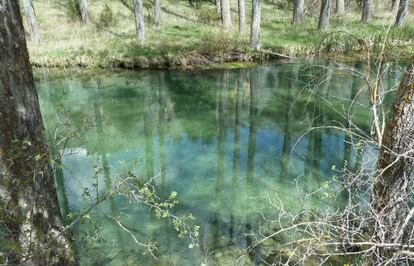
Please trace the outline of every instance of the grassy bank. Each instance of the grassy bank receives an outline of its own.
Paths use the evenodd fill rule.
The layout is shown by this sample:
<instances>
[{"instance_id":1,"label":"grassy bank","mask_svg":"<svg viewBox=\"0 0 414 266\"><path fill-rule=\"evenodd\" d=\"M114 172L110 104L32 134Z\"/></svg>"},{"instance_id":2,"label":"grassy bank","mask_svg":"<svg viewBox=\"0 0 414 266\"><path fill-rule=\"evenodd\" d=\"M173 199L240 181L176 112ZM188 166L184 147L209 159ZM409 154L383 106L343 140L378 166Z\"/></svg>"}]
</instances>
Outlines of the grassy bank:
<instances>
[{"instance_id":1,"label":"grassy bank","mask_svg":"<svg viewBox=\"0 0 414 266\"><path fill-rule=\"evenodd\" d=\"M249 47L249 32L242 34L237 33L237 1L231 1L232 7L233 31L225 32L220 29L219 16L214 14L214 3L206 2L198 9L192 6L186 1L162 0L163 17L161 26L153 25L152 7L146 8L146 42L141 47L136 38L133 12L117 1L89 0L92 24L84 25L69 18L66 5L67 1L38 0L34 1L42 36L41 43L28 42L32 65L48 67L70 67L74 66L97 67L151 68L184 67L231 62L252 62L281 58L279 54L295 57L305 57L319 55L337 56L347 58L361 57L368 49L372 55L379 51L380 44L386 34L387 26L393 20L390 12L378 12L371 24L367 25L360 24L360 15L349 11L345 18L332 17L330 31L322 32L317 30L318 9L307 13L304 25L296 27L291 24L291 11L289 7L278 2L262 2L262 24L261 35L262 51L252 51ZM390 58L402 58L410 56L414 51L414 20L408 15L407 26L400 29L391 28L388 36L386 53ZM101 27L99 18L106 2L118 20L109 27ZM251 2L247 0L246 5L248 19L250 16Z\"/></svg>"}]
</instances>

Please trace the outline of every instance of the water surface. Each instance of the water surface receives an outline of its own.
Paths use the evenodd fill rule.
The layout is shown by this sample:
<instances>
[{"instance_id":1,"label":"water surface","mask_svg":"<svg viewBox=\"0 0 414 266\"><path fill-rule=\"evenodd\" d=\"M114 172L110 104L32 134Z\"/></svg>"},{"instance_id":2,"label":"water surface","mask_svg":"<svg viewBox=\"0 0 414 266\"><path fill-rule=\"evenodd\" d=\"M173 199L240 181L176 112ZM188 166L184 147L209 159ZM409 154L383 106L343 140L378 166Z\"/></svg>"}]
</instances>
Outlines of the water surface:
<instances>
[{"instance_id":1,"label":"water surface","mask_svg":"<svg viewBox=\"0 0 414 266\"><path fill-rule=\"evenodd\" d=\"M262 215L274 215L275 209L271 203L278 202L287 210L294 213L304 209L322 211L341 203L310 193L319 188L337 173L332 168L357 167L359 155L350 143L350 137L342 131L322 128L305 133L308 128L337 124L347 125L345 117L351 112L354 123L369 133L371 118L365 93L360 93L363 83L357 78L347 75L338 75L327 69L312 66L307 61L260 66L250 69L214 71L205 71L69 72L36 72L36 78L43 115L52 152L62 152L60 138L70 133L72 137L66 144L61 168L56 171L59 197L64 217L75 215L92 204L96 189L93 178L98 177L97 193L103 194L113 187L114 183L130 172L144 179L153 178L159 196L167 196L173 191L177 192L180 203L173 211L179 214L193 213L200 228L200 247L189 249L189 242L178 238L171 221L157 219L147 207L129 203L124 197L112 197L94 208L89 218L75 227L74 232L80 265L198 265L207 262L213 265L234 265L234 261L243 253L243 249L253 241L248 235L262 224ZM109 217L116 217L142 242L156 242L158 262L136 245L130 235ZM386 81L392 83L399 77L391 76ZM356 102L350 107L353 98Z\"/></svg>"}]
</instances>

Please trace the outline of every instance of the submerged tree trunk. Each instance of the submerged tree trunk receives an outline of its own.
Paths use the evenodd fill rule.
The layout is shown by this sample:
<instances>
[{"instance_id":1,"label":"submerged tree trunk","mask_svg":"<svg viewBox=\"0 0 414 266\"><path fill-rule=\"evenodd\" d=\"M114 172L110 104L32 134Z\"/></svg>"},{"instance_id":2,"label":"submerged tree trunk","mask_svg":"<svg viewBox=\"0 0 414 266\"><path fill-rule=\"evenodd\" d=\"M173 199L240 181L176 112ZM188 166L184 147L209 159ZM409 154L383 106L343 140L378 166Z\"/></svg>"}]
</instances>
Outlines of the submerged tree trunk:
<instances>
[{"instance_id":1,"label":"submerged tree trunk","mask_svg":"<svg viewBox=\"0 0 414 266\"><path fill-rule=\"evenodd\" d=\"M360 20L364 23L367 23L371 21L372 19L373 5L373 1L371 0L363 0L362 15L362 19Z\"/></svg>"},{"instance_id":2,"label":"submerged tree trunk","mask_svg":"<svg viewBox=\"0 0 414 266\"><path fill-rule=\"evenodd\" d=\"M157 24L157 26L161 24L161 13L162 15L161 6L161 0L154 0L154 22L156 26Z\"/></svg>"},{"instance_id":3,"label":"submerged tree trunk","mask_svg":"<svg viewBox=\"0 0 414 266\"><path fill-rule=\"evenodd\" d=\"M322 0L322 2L319 20L318 29L321 30L327 30L329 26L329 22L331 10L331 0Z\"/></svg>"},{"instance_id":4,"label":"submerged tree trunk","mask_svg":"<svg viewBox=\"0 0 414 266\"><path fill-rule=\"evenodd\" d=\"M88 5L87 0L80 0L80 9L82 22L86 24L87 23L91 22L90 21L88 10Z\"/></svg>"},{"instance_id":5,"label":"submerged tree trunk","mask_svg":"<svg viewBox=\"0 0 414 266\"><path fill-rule=\"evenodd\" d=\"M24 2L24 6L25 14L26 14L29 27L30 35L31 40L34 41L39 42L40 40L40 33L38 28L36 15L32 0L25 0Z\"/></svg>"},{"instance_id":6,"label":"submerged tree trunk","mask_svg":"<svg viewBox=\"0 0 414 266\"><path fill-rule=\"evenodd\" d=\"M222 24L223 28L227 30L231 28L231 20L230 5L230 1L228 0L221 0L221 14Z\"/></svg>"},{"instance_id":7,"label":"submerged tree trunk","mask_svg":"<svg viewBox=\"0 0 414 266\"><path fill-rule=\"evenodd\" d=\"M136 32L139 41L142 45L145 41L145 32L144 17L143 4L143 0L134 0L134 12L135 16Z\"/></svg>"},{"instance_id":8,"label":"submerged tree trunk","mask_svg":"<svg viewBox=\"0 0 414 266\"><path fill-rule=\"evenodd\" d=\"M400 0L399 2L398 11L396 15L395 26L398 27L402 27L404 24L405 18L407 14L408 10L408 0Z\"/></svg>"},{"instance_id":9,"label":"submerged tree trunk","mask_svg":"<svg viewBox=\"0 0 414 266\"><path fill-rule=\"evenodd\" d=\"M260 0L253 0L252 3L252 13L251 32L251 47L256 50L260 49L260 4Z\"/></svg>"},{"instance_id":10,"label":"submerged tree trunk","mask_svg":"<svg viewBox=\"0 0 414 266\"><path fill-rule=\"evenodd\" d=\"M240 33L245 31L246 25L246 19L245 4L245 0L238 0L238 4L239 20L239 31Z\"/></svg>"},{"instance_id":11,"label":"submerged tree trunk","mask_svg":"<svg viewBox=\"0 0 414 266\"><path fill-rule=\"evenodd\" d=\"M53 179L50 157L45 141L44 129L30 64L18 1L12 0L1 0L0 6L0 118L0 218L5 240L8 244L6 250L7 261L12 265L74 265L71 246L65 235Z\"/></svg>"},{"instance_id":12,"label":"submerged tree trunk","mask_svg":"<svg viewBox=\"0 0 414 266\"><path fill-rule=\"evenodd\" d=\"M293 24L297 25L303 23L304 9L304 0L295 0L294 3L293 21Z\"/></svg>"},{"instance_id":13,"label":"submerged tree trunk","mask_svg":"<svg viewBox=\"0 0 414 266\"><path fill-rule=\"evenodd\" d=\"M403 239L409 229L405 221L408 211L408 196L411 183L411 174L413 169L414 129L414 59L399 87L397 98L394 102L389 120L386 126L383 137L382 144L377 165L376 179L374 182L372 200L372 206L374 210L375 224L375 239L377 243L392 243L401 244L405 241ZM382 263L381 259L383 260L390 259L393 254L390 250L383 250L379 249L376 253L375 263Z\"/></svg>"},{"instance_id":14,"label":"submerged tree trunk","mask_svg":"<svg viewBox=\"0 0 414 266\"><path fill-rule=\"evenodd\" d=\"M340 16L344 16L345 14L345 1L343 0L336 0L336 15Z\"/></svg>"}]
</instances>

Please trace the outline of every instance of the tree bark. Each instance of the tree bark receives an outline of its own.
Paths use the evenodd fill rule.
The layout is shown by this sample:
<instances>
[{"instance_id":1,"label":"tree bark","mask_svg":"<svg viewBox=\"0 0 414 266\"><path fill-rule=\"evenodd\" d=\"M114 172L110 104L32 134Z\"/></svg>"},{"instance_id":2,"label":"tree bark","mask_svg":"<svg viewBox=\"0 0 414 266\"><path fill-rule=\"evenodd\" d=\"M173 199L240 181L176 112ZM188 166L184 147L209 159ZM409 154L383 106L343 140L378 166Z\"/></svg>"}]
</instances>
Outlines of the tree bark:
<instances>
[{"instance_id":1,"label":"tree bark","mask_svg":"<svg viewBox=\"0 0 414 266\"><path fill-rule=\"evenodd\" d=\"M393 104L391 113L384 132L381 148L377 165L376 179L374 182L372 198L372 206L374 211L375 223L375 232L376 242L381 243L403 243L403 238L408 229L403 224L408 211L408 191L411 184L411 174L413 169L414 129L414 58L409 68L399 87L397 97ZM389 259L392 254L388 254L386 250L379 250L375 253L381 256L375 256L376 263L382 263L381 259L384 260Z\"/></svg>"},{"instance_id":2,"label":"tree bark","mask_svg":"<svg viewBox=\"0 0 414 266\"><path fill-rule=\"evenodd\" d=\"M90 22L90 20L88 10L88 5L87 0L80 0L80 9L82 22L86 24Z\"/></svg>"},{"instance_id":3,"label":"tree bark","mask_svg":"<svg viewBox=\"0 0 414 266\"><path fill-rule=\"evenodd\" d=\"M245 4L245 0L238 0L238 4L239 20L239 32L241 33L245 31L246 25L246 19Z\"/></svg>"},{"instance_id":4,"label":"tree bark","mask_svg":"<svg viewBox=\"0 0 414 266\"><path fill-rule=\"evenodd\" d=\"M64 233L64 228L59 208L50 162L50 156L45 140L44 128L30 65L18 0L0 0L0 134L0 215L2 230L5 234L5 241L9 243L6 253L7 258L12 265L74 265L72 247Z\"/></svg>"},{"instance_id":5,"label":"tree bark","mask_svg":"<svg viewBox=\"0 0 414 266\"><path fill-rule=\"evenodd\" d=\"M371 21L372 19L373 5L373 1L371 0L363 0L362 15L361 21L364 23L367 23Z\"/></svg>"},{"instance_id":6,"label":"tree bark","mask_svg":"<svg viewBox=\"0 0 414 266\"><path fill-rule=\"evenodd\" d=\"M32 0L25 0L24 3L24 8L28 23L29 27L30 35L31 40L34 41L39 42L40 40L40 33L38 27L35 11Z\"/></svg>"},{"instance_id":7,"label":"tree bark","mask_svg":"<svg viewBox=\"0 0 414 266\"><path fill-rule=\"evenodd\" d=\"M344 16L345 14L345 1L343 0L336 0L336 15L340 16Z\"/></svg>"},{"instance_id":8,"label":"tree bark","mask_svg":"<svg viewBox=\"0 0 414 266\"><path fill-rule=\"evenodd\" d=\"M294 3L293 23L294 24L296 25L301 24L303 23L304 9L304 0L295 0Z\"/></svg>"},{"instance_id":9,"label":"tree bark","mask_svg":"<svg viewBox=\"0 0 414 266\"><path fill-rule=\"evenodd\" d=\"M392 13L395 17L396 16L398 11L399 7L400 0L393 0L392 3L392 8L391 6Z\"/></svg>"},{"instance_id":10,"label":"tree bark","mask_svg":"<svg viewBox=\"0 0 414 266\"><path fill-rule=\"evenodd\" d=\"M230 5L230 1L228 0L221 0L221 13L222 25L225 30L229 30L231 27L231 20Z\"/></svg>"},{"instance_id":11,"label":"tree bark","mask_svg":"<svg viewBox=\"0 0 414 266\"><path fill-rule=\"evenodd\" d=\"M156 26L157 24L157 26L161 24L161 13L162 15L161 6L161 0L154 0L154 22Z\"/></svg>"},{"instance_id":12,"label":"tree bark","mask_svg":"<svg viewBox=\"0 0 414 266\"><path fill-rule=\"evenodd\" d=\"M143 0L134 0L134 11L135 15L136 33L139 41L142 45L145 41L145 30L144 19L143 4Z\"/></svg>"},{"instance_id":13,"label":"tree bark","mask_svg":"<svg viewBox=\"0 0 414 266\"><path fill-rule=\"evenodd\" d=\"M404 24L405 20L408 10L408 0L400 0L399 2L398 11L396 17L395 23L395 27L402 27Z\"/></svg>"},{"instance_id":14,"label":"tree bark","mask_svg":"<svg viewBox=\"0 0 414 266\"><path fill-rule=\"evenodd\" d=\"M331 0L322 0L322 2L319 20L318 29L321 30L327 30L329 26L329 22L331 11Z\"/></svg>"},{"instance_id":15,"label":"tree bark","mask_svg":"<svg viewBox=\"0 0 414 266\"><path fill-rule=\"evenodd\" d=\"M252 14L251 33L251 47L256 50L260 49L260 4L260 0L253 0L252 3Z\"/></svg>"}]
</instances>

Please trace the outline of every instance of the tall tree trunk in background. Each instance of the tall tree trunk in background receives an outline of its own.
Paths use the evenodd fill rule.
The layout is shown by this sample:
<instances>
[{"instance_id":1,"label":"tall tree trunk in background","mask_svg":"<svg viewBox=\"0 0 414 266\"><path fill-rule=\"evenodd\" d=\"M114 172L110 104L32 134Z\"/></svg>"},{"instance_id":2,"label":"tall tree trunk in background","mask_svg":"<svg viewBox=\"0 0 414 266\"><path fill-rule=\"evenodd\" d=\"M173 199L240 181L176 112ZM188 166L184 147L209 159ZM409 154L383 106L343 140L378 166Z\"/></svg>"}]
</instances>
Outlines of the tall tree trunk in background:
<instances>
[{"instance_id":1,"label":"tall tree trunk in background","mask_svg":"<svg viewBox=\"0 0 414 266\"><path fill-rule=\"evenodd\" d=\"M221 17L221 0L215 0L215 4L218 15L219 13Z\"/></svg>"},{"instance_id":2,"label":"tall tree trunk in background","mask_svg":"<svg viewBox=\"0 0 414 266\"><path fill-rule=\"evenodd\" d=\"M143 4L143 0L134 0L134 12L135 16L136 32L140 44L143 44L145 41L145 34L144 15Z\"/></svg>"},{"instance_id":3,"label":"tall tree trunk in background","mask_svg":"<svg viewBox=\"0 0 414 266\"><path fill-rule=\"evenodd\" d=\"M25 0L24 2L24 6L25 14L26 14L29 26L30 33L30 37L32 41L40 42L40 33L38 28L36 16L35 11L32 0Z\"/></svg>"},{"instance_id":4,"label":"tall tree trunk in background","mask_svg":"<svg viewBox=\"0 0 414 266\"><path fill-rule=\"evenodd\" d=\"M156 26L157 24L157 26L161 24L161 13L162 15L161 6L161 0L154 0L154 22Z\"/></svg>"},{"instance_id":5,"label":"tall tree trunk in background","mask_svg":"<svg viewBox=\"0 0 414 266\"><path fill-rule=\"evenodd\" d=\"M50 162L50 156L45 140L44 128L30 65L23 26L18 1L14 0L1 0L0 5L0 128L0 217L4 240L9 244L6 248L6 255L11 265L74 265L73 254L70 244L64 234L64 228L59 208Z\"/></svg>"},{"instance_id":6,"label":"tall tree trunk in background","mask_svg":"<svg viewBox=\"0 0 414 266\"><path fill-rule=\"evenodd\" d=\"M405 18L407 14L408 10L408 0L400 0L399 3L398 11L396 16L395 25L397 27L402 27L404 24Z\"/></svg>"},{"instance_id":7,"label":"tall tree trunk in background","mask_svg":"<svg viewBox=\"0 0 414 266\"><path fill-rule=\"evenodd\" d=\"M336 15L340 16L344 16L345 14L345 1L343 0L336 0Z\"/></svg>"},{"instance_id":8,"label":"tall tree trunk in background","mask_svg":"<svg viewBox=\"0 0 414 266\"><path fill-rule=\"evenodd\" d=\"M238 19L239 27L239 31L240 33L245 31L246 25L246 19L245 4L245 0L238 0L238 9L239 21Z\"/></svg>"},{"instance_id":9,"label":"tall tree trunk in background","mask_svg":"<svg viewBox=\"0 0 414 266\"><path fill-rule=\"evenodd\" d=\"M297 25L303 23L304 9L304 0L295 0L294 3L293 21L293 24Z\"/></svg>"},{"instance_id":10,"label":"tall tree trunk in background","mask_svg":"<svg viewBox=\"0 0 414 266\"><path fill-rule=\"evenodd\" d=\"M319 20L318 29L321 30L327 30L329 26L329 22L331 11L331 0L322 0L320 15Z\"/></svg>"},{"instance_id":11,"label":"tall tree trunk in background","mask_svg":"<svg viewBox=\"0 0 414 266\"><path fill-rule=\"evenodd\" d=\"M384 132L381 148L377 165L377 177L374 182L372 200L372 206L374 210L375 220L375 234L377 243L390 243L403 244L403 239L409 229L405 221L408 211L408 197L414 161L413 159L414 139L414 59L413 59L407 73L403 79L398 90L397 97L392 106L392 110ZM394 254L390 254L385 250L377 250L376 254L381 256L375 258L375 264L380 263L379 259L388 259Z\"/></svg>"},{"instance_id":12,"label":"tall tree trunk in background","mask_svg":"<svg viewBox=\"0 0 414 266\"><path fill-rule=\"evenodd\" d=\"M230 5L230 1L228 0L221 0L221 14L222 24L223 28L227 30L231 28L231 20Z\"/></svg>"},{"instance_id":13,"label":"tall tree trunk in background","mask_svg":"<svg viewBox=\"0 0 414 266\"><path fill-rule=\"evenodd\" d=\"M87 0L80 0L80 9L82 22L85 23L85 24L90 22L89 14L88 9L88 5Z\"/></svg>"},{"instance_id":14,"label":"tall tree trunk in background","mask_svg":"<svg viewBox=\"0 0 414 266\"><path fill-rule=\"evenodd\" d=\"M251 32L251 47L257 51L260 47L260 15L260 0L253 0L252 3L252 13Z\"/></svg>"},{"instance_id":15,"label":"tall tree trunk in background","mask_svg":"<svg viewBox=\"0 0 414 266\"><path fill-rule=\"evenodd\" d=\"M364 23L367 23L371 21L372 20L373 4L373 0L363 0L362 15L362 19L360 20Z\"/></svg>"}]
</instances>

